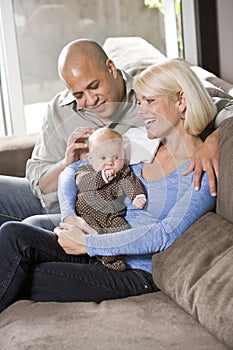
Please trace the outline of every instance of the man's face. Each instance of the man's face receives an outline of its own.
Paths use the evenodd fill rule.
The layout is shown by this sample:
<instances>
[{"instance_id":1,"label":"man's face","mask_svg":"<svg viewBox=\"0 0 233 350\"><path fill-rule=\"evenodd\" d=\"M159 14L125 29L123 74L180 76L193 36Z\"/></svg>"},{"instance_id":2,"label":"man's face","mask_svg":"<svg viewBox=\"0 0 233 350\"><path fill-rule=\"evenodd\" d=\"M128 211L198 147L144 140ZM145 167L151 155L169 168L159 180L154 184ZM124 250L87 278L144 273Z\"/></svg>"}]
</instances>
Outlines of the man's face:
<instances>
[{"instance_id":1,"label":"man's face","mask_svg":"<svg viewBox=\"0 0 233 350\"><path fill-rule=\"evenodd\" d=\"M120 85L117 79L117 71L112 61L111 60L107 60L105 65L98 64L92 61L80 60L80 63L66 75L65 80L67 86L76 99L81 108L89 113L97 115L101 119L106 119L111 116L123 98L124 92L120 91Z\"/></svg>"}]
</instances>

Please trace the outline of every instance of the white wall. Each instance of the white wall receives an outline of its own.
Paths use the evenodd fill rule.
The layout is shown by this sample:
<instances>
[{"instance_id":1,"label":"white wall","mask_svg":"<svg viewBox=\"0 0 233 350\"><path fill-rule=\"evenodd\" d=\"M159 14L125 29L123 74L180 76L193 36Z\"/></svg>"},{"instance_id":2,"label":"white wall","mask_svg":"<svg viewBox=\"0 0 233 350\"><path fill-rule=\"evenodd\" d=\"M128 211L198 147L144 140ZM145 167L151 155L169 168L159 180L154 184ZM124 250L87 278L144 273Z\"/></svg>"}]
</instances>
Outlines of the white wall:
<instances>
[{"instance_id":1,"label":"white wall","mask_svg":"<svg viewBox=\"0 0 233 350\"><path fill-rule=\"evenodd\" d=\"M217 0L218 20L219 42L220 64L220 77L232 83L233 83L233 37L233 0Z\"/></svg>"}]
</instances>

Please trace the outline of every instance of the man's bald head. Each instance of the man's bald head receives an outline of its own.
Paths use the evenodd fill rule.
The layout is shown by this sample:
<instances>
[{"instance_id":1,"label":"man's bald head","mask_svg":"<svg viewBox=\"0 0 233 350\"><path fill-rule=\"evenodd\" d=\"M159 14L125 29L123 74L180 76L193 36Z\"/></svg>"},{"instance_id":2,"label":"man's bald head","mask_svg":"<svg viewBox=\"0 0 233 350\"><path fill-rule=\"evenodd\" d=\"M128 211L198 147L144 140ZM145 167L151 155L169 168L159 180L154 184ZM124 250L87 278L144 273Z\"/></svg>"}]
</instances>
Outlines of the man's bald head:
<instances>
[{"instance_id":1,"label":"man's bald head","mask_svg":"<svg viewBox=\"0 0 233 350\"><path fill-rule=\"evenodd\" d=\"M78 39L66 45L61 52L58 61L58 69L60 77L81 108L85 111L95 115L102 121L113 115L119 104L117 103L123 100L125 93L125 84L122 75L117 69L113 61L109 59L100 45L94 41L86 39Z\"/></svg>"},{"instance_id":2,"label":"man's bald head","mask_svg":"<svg viewBox=\"0 0 233 350\"><path fill-rule=\"evenodd\" d=\"M59 56L58 61L58 71L61 79L63 80L66 73L77 68L81 60L90 61L101 67L105 67L106 62L108 59L108 57L100 45L96 42L91 40L85 39L77 39L67 44L62 50Z\"/></svg>"}]
</instances>

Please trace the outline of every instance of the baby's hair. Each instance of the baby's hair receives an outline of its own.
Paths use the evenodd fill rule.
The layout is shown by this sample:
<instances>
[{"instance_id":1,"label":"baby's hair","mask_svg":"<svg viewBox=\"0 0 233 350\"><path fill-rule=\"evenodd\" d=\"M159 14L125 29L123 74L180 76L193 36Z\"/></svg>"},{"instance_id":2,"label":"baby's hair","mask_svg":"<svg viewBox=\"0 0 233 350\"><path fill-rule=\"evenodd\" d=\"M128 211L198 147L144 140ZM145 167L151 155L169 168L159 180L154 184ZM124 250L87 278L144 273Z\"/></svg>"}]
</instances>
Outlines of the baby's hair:
<instances>
[{"instance_id":1,"label":"baby's hair","mask_svg":"<svg viewBox=\"0 0 233 350\"><path fill-rule=\"evenodd\" d=\"M91 134L88 140L89 149L90 151L93 146L95 147L98 144L108 141L116 139L119 139L123 141L122 135L118 132L116 130L105 127L104 127L94 131L92 135Z\"/></svg>"}]
</instances>

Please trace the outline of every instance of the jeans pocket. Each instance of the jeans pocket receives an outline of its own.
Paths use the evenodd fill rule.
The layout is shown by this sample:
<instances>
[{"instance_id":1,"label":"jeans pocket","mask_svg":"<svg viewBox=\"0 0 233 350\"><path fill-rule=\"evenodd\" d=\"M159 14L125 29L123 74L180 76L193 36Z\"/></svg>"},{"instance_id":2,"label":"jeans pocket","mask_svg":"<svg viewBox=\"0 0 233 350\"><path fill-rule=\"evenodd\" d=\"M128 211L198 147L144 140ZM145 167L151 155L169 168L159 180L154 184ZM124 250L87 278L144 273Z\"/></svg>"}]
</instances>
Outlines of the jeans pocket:
<instances>
[{"instance_id":1,"label":"jeans pocket","mask_svg":"<svg viewBox=\"0 0 233 350\"><path fill-rule=\"evenodd\" d=\"M154 283L153 280L152 276L148 273L142 270L132 270L134 273L138 278L143 287L145 293L156 291L158 290L158 289Z\"/></svg>"}]
</instances>

